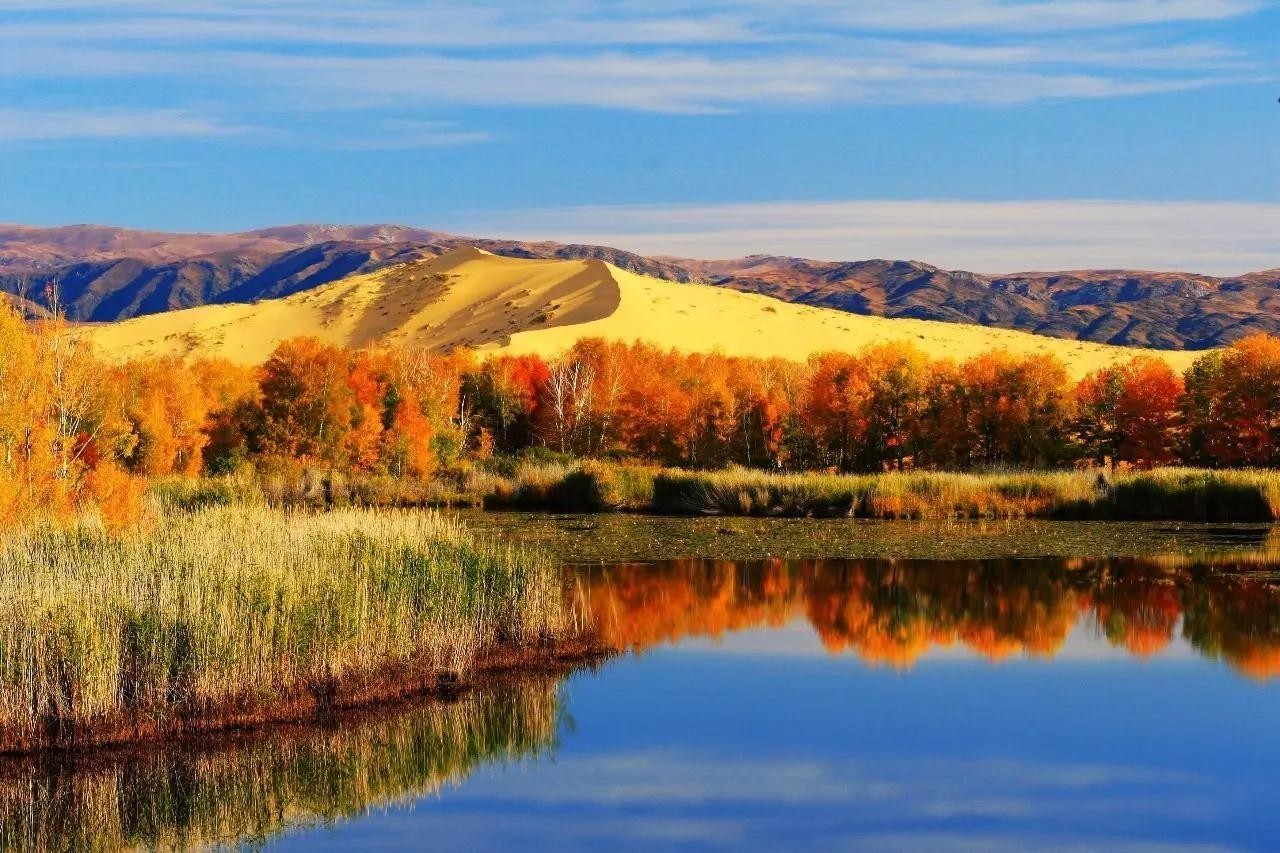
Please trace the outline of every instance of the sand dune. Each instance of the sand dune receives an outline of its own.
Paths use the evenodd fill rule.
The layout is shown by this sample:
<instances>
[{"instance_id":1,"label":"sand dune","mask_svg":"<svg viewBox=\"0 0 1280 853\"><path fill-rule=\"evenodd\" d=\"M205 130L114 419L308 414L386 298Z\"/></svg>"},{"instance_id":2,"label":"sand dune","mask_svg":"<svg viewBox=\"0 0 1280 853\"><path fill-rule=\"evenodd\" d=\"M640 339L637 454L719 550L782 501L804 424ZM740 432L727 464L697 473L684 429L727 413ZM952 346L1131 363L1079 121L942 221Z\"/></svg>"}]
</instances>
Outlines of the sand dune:
<instances>
[{"instance_id":1,"label":"sand dune","mask_svg":"<svg viewBox=\"0 0 1280 853\"><path fill-rule=\"evenodd\" d=\"M465 248L431 259L355 276L282 299L243 304L208 306L144 317L113 324L81 327L102 354L120 359L157 354L218 355L244 363L262 362L280 341L307 334L340 346L359 347L378 342L438 348L465 346L484 352L536 353L551 357L582 337L645 341L679 349L802 359L819 350L855 350L871 342L909 341L931 355L958 358L1001 347L1017 353L1047 352L1061 356L1075 376L1133 355L1137 350L970 325L865 316L786 303L767 297L702 285L674 283L626 272L599 260L536 260L498 257L475 248ZM1196 355L1184 352L1158 352L1177 369L1184 369Z\"/></svg>"}]
</instances>

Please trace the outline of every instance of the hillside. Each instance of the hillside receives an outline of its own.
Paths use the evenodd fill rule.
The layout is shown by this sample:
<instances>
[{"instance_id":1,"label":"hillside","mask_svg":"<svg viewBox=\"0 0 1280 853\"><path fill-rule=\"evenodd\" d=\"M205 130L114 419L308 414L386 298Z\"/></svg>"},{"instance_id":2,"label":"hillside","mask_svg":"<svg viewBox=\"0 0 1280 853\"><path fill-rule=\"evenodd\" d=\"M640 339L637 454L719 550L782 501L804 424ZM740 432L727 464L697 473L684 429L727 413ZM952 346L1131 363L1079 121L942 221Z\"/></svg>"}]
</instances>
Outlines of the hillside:
<instances>
[{"instance_id":1,"label":"hillside","mask_svg":"<svg viewBox=\"0 0 1280 853\"><path fill-rule=\"evenodd\" d=\"M1056 337L1168 349L1217 347L1257 332L1280 333L1280 269L1225 279L1189 273L1113 270L1020 273L993 276L961 271L948 271L921 262L877 260L844 263L766 256L724 261L682 261L694 278L738 290L767 294L786 301L879 316L921 318L1013 328Z\"/></svg>"},{"instance_id":2,"label":"hillside","mask_svg":"<svg viewBox=\"0 0 1280 853\"><path fill-rule=\"evenodd\" d=\"M609 247L462 237L393 225L355 226L297 225L233 234L170 234L91 226L42 229L24 226L0 226L0 290L42 295L49 284L57 282L69 317L79 321L106 322L208 304L222 304L286 296L341 279L473 245L504 257L572 260L601 259L625 271L681 282L699 281L734 290L769 295L785 301L865 315L938 320L1015 329L1062 338L1169 349L1217 347L1258 331L1280 334L1280 269L1225 279L1192 273L1103 270L988 275L943 269L915 261L874 260L837 263L767 255L716 261L647 257Z\"/></svg>"},{"instance_id":3,"label":"hillside","mask_svg":"<svg viewBox=\"0 0 1280 853\"><path fill-rule=\"evenodd\" d=\"M0 293L0 304L6 303L14 308L24 317L29 320L40 319L46 319L53 315L42 306L28 299L12 294Z\"/></svg>"},{"instance_id":4,"label":"hillside","mask_svg":"<svg viewBox=\"0 0 1280 853\"><path fill-rule=\"evenodd\" d=\"M442 236L435 232L392 225L353 226L311 225L292 225L228 234L156 232L97 225L77 225L47 228L0 223L0 272L11 274L37 274L73 264L132 259L146 265L156 266L199 257L226 255L275 255L304 247L330 243L388 244L425 243Z\"/></svg>"},{"instance_id":5,"label":"hillside","mask_svg":"<svg viewBox=\"0 0 1280 853\"><path fill-rule=\"evenodd\" d=\"M648 341L679 349L802 359L819 350L854 350L872 342L909 341L932 355L961 358L1000 346L1019 353L1046 352L1061 356L1075 375L1132 355L1134 350L967 325L858 316L705 285L675 283L626 271L596 259L570 261L505 258L468 246L440 256L346 279L288 297L251 304L207 306L109 324L84 326L84 334L106 355L119 358L164 354L220 355L245 363L261 362L281 340L311 334L335 345L357 347L376 342L446 349L463 346L486 352L501 351L554 356L582 337ZM1190 363L1193 353L1162 353L1178 370Z\"/></svg>"}]
</instances>

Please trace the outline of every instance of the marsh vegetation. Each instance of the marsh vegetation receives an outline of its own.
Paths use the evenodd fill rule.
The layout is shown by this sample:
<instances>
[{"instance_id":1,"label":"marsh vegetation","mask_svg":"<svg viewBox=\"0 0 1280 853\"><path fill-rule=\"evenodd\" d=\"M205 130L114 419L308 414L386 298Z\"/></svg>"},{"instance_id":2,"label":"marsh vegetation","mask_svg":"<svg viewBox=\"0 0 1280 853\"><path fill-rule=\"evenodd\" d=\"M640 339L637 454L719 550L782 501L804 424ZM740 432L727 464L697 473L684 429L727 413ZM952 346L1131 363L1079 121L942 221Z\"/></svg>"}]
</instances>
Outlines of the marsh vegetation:
<instances>
[{"instance_id":1,"label":"marsh vegetation","mask_svg":"<svg viewBox=\"0 0 1280 853\"><path fill-rule=\"evenodd\" d=\"M742 468L714 471L696 471L588 461L584 463L524 464L507 475L474 480L486 506L592 512L614 510L643 511L682 515L722 515L932 520L1029 518L1262 522L1280 517L1280 472L1261 469L1222 470L1175 468L1105 474L1095 470L968 473L918 471L871 474L774 473Z\"/></svg>"},{"instance_id":2,"label":"marsh vegetation","mask_svg":"<svg viewBox=\"0 0 1280 853\"><path fill-rule=\"evenodd\" d=\"M287 718L455 683L492 652L543 648L574 633L555 563L529 550L478 541L455 522L431 513L359 510L301 515L261 506L224 506L187 513L162 512L141 528L114 536L91 522L68 528L36 527L10 533L0 540L0 750L136 739L283 717Z\"/></svg>"}]
</instances>

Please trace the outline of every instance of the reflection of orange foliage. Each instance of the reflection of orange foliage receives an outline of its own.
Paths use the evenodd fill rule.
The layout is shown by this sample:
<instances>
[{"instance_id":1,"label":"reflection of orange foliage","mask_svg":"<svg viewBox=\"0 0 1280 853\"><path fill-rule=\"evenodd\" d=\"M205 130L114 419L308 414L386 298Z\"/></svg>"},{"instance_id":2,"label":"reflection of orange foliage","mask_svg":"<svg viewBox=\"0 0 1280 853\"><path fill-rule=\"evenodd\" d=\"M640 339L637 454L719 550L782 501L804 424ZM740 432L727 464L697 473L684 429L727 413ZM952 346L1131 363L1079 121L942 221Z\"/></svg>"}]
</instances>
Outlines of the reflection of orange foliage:
<instances>
[{"instance_id":1,"label":"reflection of orange foliage","mask_svg":"<svg viewBox=\"0 0 1280 853\"><path fill-rule=\"evenodd\" d=\"M788 619L791 594L789 583L776 564L767 564L753 573L750 583L743 583L742 572L732 563L679 561L666 571L645 564L612 568L605 575L591 580L587 594L592 619L605 642L618 648L642 648L691 636L719 637L728 632L761 625L780 626Z\"/></svg>"},{"instance_id":2,"label":"reflection of orange foliage","mask_svg":"<svg viewBox=\"0 0 1280 853\"><path fill-rule=\"evenodd\" d=\"M1184 635L1192 646L1259 679L1280 675L1280 618L1274 618L1280 588L1262 580L1235 577L1230 583L1215 574L1199 579L1190 571L1175 574L1157 561L1080 561L1040 563L990 561L969 563L860 561L734 563L690 560L658 565L623 566L590 574L581 588L602 640L618 648L641 649L691 636L721 637L728 632L782 624L802 616L812 625L824 648L833 654L852 653L868 663L908 669L931 650L959 644L995 662L1026 655L1050 658L1059 652L1072 628L1083 619L1091 619L1114 645L1142 658L1158 654L1171 644L1180 619L1185 620Z\"/></svg>"},{"instance_id":3,"label":"reflection of orange foliage","mask_svg":"<svg viewBox=\"0 0 1280 853\"><path fill-rule=\"evenodd\" d=\"M1250 677L1259 680L1268 680L1280 674L1280 647L1275 646L1252 648L1231 660L1232 666Z\"/></svg>"},{"instance_id":4,"label":"reflection of orange foliage","mask_svg":"<svg viewBox=\"0 0 1280 853\"><path fill-rule=\"evenodd\" d=\"M1280 677L1280 583L1264 576L1210 574L1186 594L1183 632L1193 644L1207 655L1220 658L1247 675L1261 680Z\"/></svg>"},{"instance_id":5,"label":"reflection of orange foliage","mask_svg":"<svg viewBox=\"0 0 1280 853\"><path fill-rule=\"evenodd\" d=\"M1136 656L1150 657L1164 650L1172 641L1175 628L1182 609L1182 592L1174 583L1160 578L1139 578L1137 583L1117 581L1094 593L1094 610L1096 622L1112 642L1123 647Z\"/></svg>"}]
</instances>

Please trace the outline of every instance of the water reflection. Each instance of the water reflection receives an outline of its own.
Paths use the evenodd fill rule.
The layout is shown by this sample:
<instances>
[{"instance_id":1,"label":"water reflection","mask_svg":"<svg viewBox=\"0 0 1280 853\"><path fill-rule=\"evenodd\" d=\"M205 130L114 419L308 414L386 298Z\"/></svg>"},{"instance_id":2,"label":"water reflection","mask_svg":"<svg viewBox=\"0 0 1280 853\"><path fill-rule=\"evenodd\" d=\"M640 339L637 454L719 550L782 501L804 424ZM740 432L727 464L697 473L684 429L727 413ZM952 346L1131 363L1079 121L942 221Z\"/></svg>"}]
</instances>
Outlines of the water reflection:
<instances>
[{"instance_id":1,"label":"water reflection","mask_svg":"<svg viewBox=\"0 0 1280 853\"><path fill-rule=\"evenodd\" d=\"M554 748L562 717L559 682L540 678L470 693L455 701L433 701L398 707L393 713L355 716L324 726L269 729L252 737L224 738L199 745L0 760L0 851L112 851L124 849L183 849L210 844L261 840L291 828L348 819L378 807L412 800L458 783L479 766L546 755Z\"/></svg>"},{"instance_id":2,"label":"water reflection","mask_svg":"<svg viewBox=\"0 0 1280 853\"><path fill-rule=\"evenodd\" d=\"M1280 674L1280 581L1254 563L1237 561L1213 566L1170 558L1078 559L996 560L954 562L867 560L788 561L776 560L745 562L689 560L579 570L576 590L606 643L621 649L640 649L693 637L716 637L746 628L779 627L799 618L807 620L831 654L854 654L865 662L908 669L929 651L959 645L994 661L1016 656L1055 657L1074 628L1084 624L1114 647L1143 658L1163 652L1179 634L1204 657L1223 660L1241 673L1264 680Z\"/></svg>"},{"instance_id":3,"label":"water reflection","mask_svg":"<svg viewBox=\"0 0 1280 853\"><path fill-rule=\"evenodd\" d=\"M24 851L163 849L270 841L281 849L531 848L582 849L867 847L1104 847L1126 841L1230 840L1252 849L1279 827L1269 815L1279 743L1273 725L1280 693L1209 666L1145 667L1137 662L1178 648L1263 680L1280 674L1280 582L1262 557L1233 555L1209 565L1200 558L973 560L675 561L568 570L568 589L607 645L638 651L720 637L740 655L662 653L606 664L596 678L543 678L493 685L449 702L417 702L316 726L282 727L177 746L0 761L0 849ZM899 677L930 653L950 647L997 660L1029 655L1039 667L923 667ZM1087 653L1115 648L1126 666L1065 666L1061 660L1083 639ZM803 659L775 654L799 633L812 646L811 630L827 651ZM518 773L475 773L482 767L553 756ZM561 743L569 691L580 729ZM427 798L430 808L381 810Z\"/></svg>"}]
</instances>

